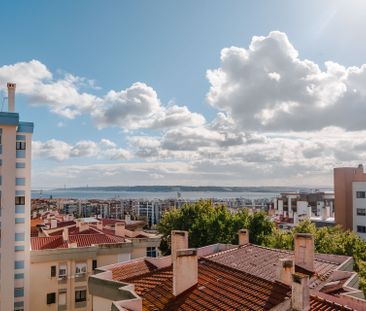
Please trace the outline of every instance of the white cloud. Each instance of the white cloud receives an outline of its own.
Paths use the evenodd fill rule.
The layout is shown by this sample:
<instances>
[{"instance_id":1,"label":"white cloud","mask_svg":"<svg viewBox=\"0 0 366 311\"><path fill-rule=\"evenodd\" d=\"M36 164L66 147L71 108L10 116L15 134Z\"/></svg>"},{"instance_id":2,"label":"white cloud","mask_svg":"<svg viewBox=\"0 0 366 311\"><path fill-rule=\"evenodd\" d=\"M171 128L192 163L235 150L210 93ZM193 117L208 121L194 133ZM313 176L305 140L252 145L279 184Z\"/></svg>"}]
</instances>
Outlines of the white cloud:
<instances>
[{"instance_id":1,"label":"white cloud","mask_svg":"<svg viewBox=\"0 0 366 311\"><path fill-rule=\"evenodd\" d=\"M98 142L87 140L80 141L73 145L71 145L63 141L52 139L45 142L38 141L34 141L32 145L32 151L35 158L45 158L57 161L64 161L73 158L92 157L104 159L103 158L114 160L123 160L130 159L131 155L129 151L122 148L118 148L116 144L109 140L103 139Z\"/></svg>"},{"instance_id":2,"label":"white cloud","mask_svg":"<svg viewBox=\"0 0 366 311\"><path fill-rule=\"evenodd\" d=\"M0 67L0 87L4 90L8 81L17 82L17 92L26 95L28 102L36 106L45 105L52 112L70 119L83 114L90 115L98 128L110 127L114 126L129 130L144 128L152 128L156 129L176 127L181 125L194 126L203 124L206 120L201 114L190 112L186 106L163 106L153 88L141 82L137 82L123 91L109 90L106 95L101 97L81 89L97 89L94 81L66 73L60 78L55 78L49 69L39 61L33 60L28 62L20 62L13 65Z\"/></svg>"},{"instance_id":3,"label":"white cloud","mask_svg":"<svg viewBox=\"0 0 366 311\"><path fill-rule=\"evenodd\" d=\"M224 48L221 53L221 64L219 68L214 70L208 70L207 74L211 87L207 97L209 104L218 109L225 112L234 120L238 127L247 130L261 131L316 130L329 126L337 126L351 130L357 130L366 129L364 118L366 111L366 64L359 67L345 67L333 62L325 62L323 71L315 62L299 58L298 53L284 33L275 31L264 37L253 37L248 49L236 47Z\"/></svg>"},{"instance_id":4,"label":"white cloud","mask_svg":"<svg viewBox=\"0 0 366 311\"><path fill-rule=\"evenodd\" d=\"M205 120L203 116L199 114L190 112L187 107L177 105L166 107L162 106L155 90L143 83L137 82L125 90L119 92L111 91L104 97L104 104L99 106L92 114L94 118L96 125L100 128L111 126L116 126L127 129L139 129L143 128L152 129L156 129L176 127L184 125L195 126L203 124Z\"/></svg>"}]
</instances>

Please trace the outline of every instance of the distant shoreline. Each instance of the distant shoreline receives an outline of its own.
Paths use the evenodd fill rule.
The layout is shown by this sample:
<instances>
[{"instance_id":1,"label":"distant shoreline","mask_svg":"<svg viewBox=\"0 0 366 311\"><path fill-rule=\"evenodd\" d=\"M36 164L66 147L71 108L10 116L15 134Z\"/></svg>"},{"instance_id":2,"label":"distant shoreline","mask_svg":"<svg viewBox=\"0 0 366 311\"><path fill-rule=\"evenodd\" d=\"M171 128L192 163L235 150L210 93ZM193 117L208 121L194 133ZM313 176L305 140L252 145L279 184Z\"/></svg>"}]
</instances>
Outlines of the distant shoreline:
<instances>
[{"instance_id":1,"label":"distant shoreline","mask_svg":"<svg viewBox=\"0 0 366 311\"><path fill-rule=\"evenodd\" d=\"M84 187L58 188L52 189L47 189L53 191L102 191L107 192L109 191L114 192L118 191L119 192L295 192L308 192L319 188L295 187L277 187L273 186L255 187L237 187L215 186L157 186L118 186ZM330 188L320 188L319 191L330 191ZM43 189L35 189L31 191L40 191Z\"/></svg>"}]
</instances>

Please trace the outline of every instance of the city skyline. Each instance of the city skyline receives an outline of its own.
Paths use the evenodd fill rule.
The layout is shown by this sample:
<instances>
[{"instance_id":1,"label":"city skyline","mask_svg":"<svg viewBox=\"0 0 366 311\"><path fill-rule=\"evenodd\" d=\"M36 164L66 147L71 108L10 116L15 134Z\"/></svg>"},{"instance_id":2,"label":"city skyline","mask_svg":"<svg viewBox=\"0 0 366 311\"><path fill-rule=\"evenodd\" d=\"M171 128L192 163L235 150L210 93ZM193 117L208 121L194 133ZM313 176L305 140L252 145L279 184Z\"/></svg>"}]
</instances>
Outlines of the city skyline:
<instances>
[{"instance_id":1,"label":"city skyline","mask_svg":"<svg viewBox=\"0 0 366 311\"><path fill-rule=\"evenodd\" d=\"M305 4L293 4L289 1L280 1L276 5L259 1L253 4L236 1L229 7L217 1L206 1L175 4L164 1L129 4L112 0L108 6L95 2L78 2L17 4L8 3L0 5L7 13L0 21L4 45L0 50L0 96L6 97L6 82L16 82L16 111L36 124L34 135L32 184L35 189L39 187L136 185L295 186L319 187L332 185L333 166L355 166L362 162L366 154L365 126L363 120L366 96L366 46L359 39L366 22L363 2L349 1L310 1ZM17 14L17 23L11 22L13 14Z\"/></svg>"}]
</instances>

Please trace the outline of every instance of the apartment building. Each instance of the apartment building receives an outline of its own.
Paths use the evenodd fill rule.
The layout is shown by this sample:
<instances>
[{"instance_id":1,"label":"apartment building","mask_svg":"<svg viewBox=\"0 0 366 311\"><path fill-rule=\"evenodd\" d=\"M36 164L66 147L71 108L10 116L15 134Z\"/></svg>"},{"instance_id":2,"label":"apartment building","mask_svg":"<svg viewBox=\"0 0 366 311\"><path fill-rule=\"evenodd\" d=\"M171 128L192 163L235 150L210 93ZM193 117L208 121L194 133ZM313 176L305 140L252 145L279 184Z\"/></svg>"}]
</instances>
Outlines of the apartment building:
<instances>
[{"instance_id":1,"label":"apartment building","mask_svg":"<svg viewBox=\"0 0 366 311\"><path fill-rule=\"evenodd\" d=\"M363 166L361 163L357 168L349 167L334 168L334 179L335 201L335 222L340 225L346 230L350 230L356 232L361 237L366 240L366 175L364 172Z\"/></svg>"},{"instance_id":2,"label":"apartment building","mask_svg":"<svg viewBox=\"0 0 366 311\"><path fill-rule=\"evenodd\" d=\"M274 210L274 214L281 220L296 224L302 220L308 219L319 224L321 222L330 224L334 223L334 193L330 192L316 191L314 192L299 192L281 193L279 197L275 198L273 202Z\"/></svg>"},{"instance_id":3,"label":"apartment building","mask_svg":"<svg viewBox=\"0 0 366 311\"><path fill-rule=\"evenodd\" d=\"M279 311L330 310L366 310L366 302L362 293L358 288L358 274L352 271L353 261L352 257L314 253L314 241L311 234L296 234L295 239L294 251L273 249L250 244L248 230L239 230L239 245L215 244L196 249L188 249L188 231L172 231L171 237L172 255L158 258L145 258L99 267L94 275L89 278L88 287L92 296L93 310L107 311L177 310L275 310Z\"/></svg>"},{"instance_id":4,"label":"apartment building","mask_svg":"<svg viewBox=\"0 0 366 311\"><path fill-rule=\"evenodd\" d=\"M29 266L30 224L31 174L31 150L33 127L33 123L19 121L19 114L15 112L15 95L16 85L13 83L7 83L8 95L8 111L4 112L0 112L0 167L1 175L0 179L1 201L0 216L1 214L1 242L0 250L1 254L0 273L0 310L29 310L29 300L30 296L29 287Z\"/></svg>"},{"instance_id":5,"label":"apartment building","mask_svg":"<svg viewBox=\"0 0 366 311\"><path fill-rule=\"evenodd\" d=\"M138 230L140 226L126 225L125 221L109 219L98 220L94 219L81 219L60 221L54 218L49 218L39 228L38 237L31 237L31 252L30 256L31 268L31 310L40 310L59 311L63 310L74 311L93 311L91 297L87 289L88 278L98 266L108 265L112 263L128 261L132 259L146 256L151 257L158 256L158 248L161 237Z\"/></svg>"}]
</instances>

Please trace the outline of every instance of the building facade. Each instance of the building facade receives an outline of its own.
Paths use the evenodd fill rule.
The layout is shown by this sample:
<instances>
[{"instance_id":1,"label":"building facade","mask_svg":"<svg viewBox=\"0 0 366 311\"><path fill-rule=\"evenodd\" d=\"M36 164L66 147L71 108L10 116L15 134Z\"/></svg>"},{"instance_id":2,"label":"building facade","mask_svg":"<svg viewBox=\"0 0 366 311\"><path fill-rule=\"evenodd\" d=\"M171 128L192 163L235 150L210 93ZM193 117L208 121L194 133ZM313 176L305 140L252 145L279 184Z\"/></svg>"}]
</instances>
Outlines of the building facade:
<instances>
[{"instance_id":1,"label":"building facade","mask_svg":"<svg viewBox=\"0 0 366 311\"><path fill-rule=\"evenodd\" d=\"M343 227L343 229L353 231L360 235L362 238L366 239L366 183L366 176L362 165L360 165L356 168L348 167L335 168L334 173L335 208L335 222Z\"/></svg>"},{"instance_id":2,"label":"building facade","mask_svg":"<svg viewBox=\"0 0 366 311\"><path fill-rule=\"evenodd\" d=\"M29 271L30 225L31 175L31 148L33 128L33 123L19 121L19 114L15 112L15 91L16 85L13 83L8 83L8 112L0 112L0 166L1 176L0 180L1 198L1 245L0 249L1 253L0 273L0 310L29 310Z\"/></svg>"}]
</instances>

